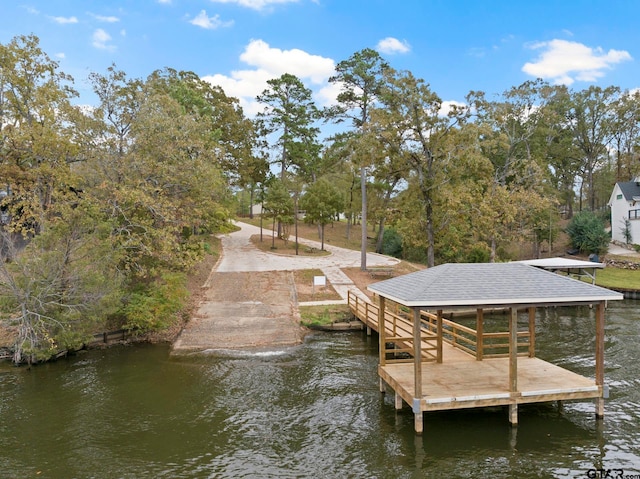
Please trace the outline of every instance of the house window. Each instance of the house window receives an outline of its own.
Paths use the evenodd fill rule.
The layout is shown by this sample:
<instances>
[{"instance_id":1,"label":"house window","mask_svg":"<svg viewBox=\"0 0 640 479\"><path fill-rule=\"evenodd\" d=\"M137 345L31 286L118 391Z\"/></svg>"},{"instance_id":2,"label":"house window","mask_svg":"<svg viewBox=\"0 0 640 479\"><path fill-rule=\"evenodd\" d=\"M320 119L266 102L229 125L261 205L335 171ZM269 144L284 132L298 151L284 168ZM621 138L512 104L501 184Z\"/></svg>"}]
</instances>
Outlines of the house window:
<instances>
[{"instance_id":1,"label":"house window","mask_svg":"<svg viewBox=\"0 0 640 479\"><path fill-rule=\"evenodd\" d=\"M616 198L617 200L621 200L623 195L622 194L618 194Z\"/></svg>"}]
</instances>

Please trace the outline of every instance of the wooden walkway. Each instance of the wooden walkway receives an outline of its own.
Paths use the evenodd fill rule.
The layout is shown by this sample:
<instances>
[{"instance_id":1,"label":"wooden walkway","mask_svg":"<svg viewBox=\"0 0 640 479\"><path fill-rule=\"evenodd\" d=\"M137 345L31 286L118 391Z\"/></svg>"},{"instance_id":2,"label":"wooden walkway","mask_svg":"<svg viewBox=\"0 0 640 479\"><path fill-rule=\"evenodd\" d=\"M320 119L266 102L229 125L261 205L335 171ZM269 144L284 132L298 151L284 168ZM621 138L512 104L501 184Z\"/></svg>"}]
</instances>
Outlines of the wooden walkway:
<instances>
[{"instance_id":1,"label":"wooden walkway","mask_svg":"<svg viewBox=\"0 0 640 479\"><path fill-rule=\"evenodd\" d=\"M421 362L420 381L416 381L415 350L413 343L414 322L411 313L386 302L384 321L384 332L381 336L379 372L382 393L387 384L395 393L395 405L398 410L403 406L403 401L410 405L416 415L416 432L422 432L422 412L428 411L510 405L510 422L517 424L517 404L603 397L603 388L593 380L571 372L535 357L535 312L529 311L529 330L517 331L518 358L514 385L509 352L509 332L489 333L483 331L484 321L480 312L475 330L429 313L420 312ZM378 332L380 328L379 307L350 293L348 303L353 314L369 328ZM420 385L420 391L416 391L416 382Z\"/></svg>"}]
</instances>

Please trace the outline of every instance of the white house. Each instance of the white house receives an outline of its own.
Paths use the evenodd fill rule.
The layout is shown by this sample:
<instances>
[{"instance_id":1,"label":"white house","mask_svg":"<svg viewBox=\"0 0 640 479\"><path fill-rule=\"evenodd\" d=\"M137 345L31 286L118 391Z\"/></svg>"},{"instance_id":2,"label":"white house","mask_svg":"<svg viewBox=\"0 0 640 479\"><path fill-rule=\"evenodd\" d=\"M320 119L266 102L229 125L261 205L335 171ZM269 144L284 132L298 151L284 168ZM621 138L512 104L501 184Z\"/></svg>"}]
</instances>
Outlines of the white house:
<instances>
[{"instance_id":1,"label":"white house","mask_svg":"<svg viewBox=\"0 0 640 479\"><path fill-rule=\"evenodd\" d=\"M608 204L611 209L611 224L612 240L616 242L627 243L627 239L625 233L627 226L627 220L629 220L628 224L630 236L629 244L640 244L640 178L636 178L634 181L626 182L619 182L615 185Z\"/></svg>"}]
</instances>

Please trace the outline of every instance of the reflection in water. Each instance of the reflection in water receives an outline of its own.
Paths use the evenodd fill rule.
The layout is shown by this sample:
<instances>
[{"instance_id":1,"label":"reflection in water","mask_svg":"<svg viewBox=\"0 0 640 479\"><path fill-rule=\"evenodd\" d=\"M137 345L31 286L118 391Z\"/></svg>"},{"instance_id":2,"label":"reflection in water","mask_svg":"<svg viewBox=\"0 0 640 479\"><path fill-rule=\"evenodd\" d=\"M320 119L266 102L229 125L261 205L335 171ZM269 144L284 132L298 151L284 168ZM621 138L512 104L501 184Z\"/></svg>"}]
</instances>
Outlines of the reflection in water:
<instances>
[{"instance_id":1,"label":"reflection in water","mask_svg":"<svg viewBox=\"0 0 640 479\"><path fill-rule=\"evenodd\" d=\"M593 402L567 402L561 410L556 403L520 406L518 428L511 428L504 408L426 413L424 436L414 435L412 410L394 411L392 394L382 395L378 391L376 339L356 333L314 334L301 347L253 353L221 352L171 359L165 346L134 346L86 353L29 370L0 364L0 477L164 477L168 478L195 477L398 477L585 477L591 468L622 468L627 475L640 473L640 387L638 303L627 301L610 305L607 312L606 379L611 388L603 422L595 420ZM537 321L538 356L593 378L594 312L588 308L560 308L540 311Z\"/></svg>"}]
</instances>

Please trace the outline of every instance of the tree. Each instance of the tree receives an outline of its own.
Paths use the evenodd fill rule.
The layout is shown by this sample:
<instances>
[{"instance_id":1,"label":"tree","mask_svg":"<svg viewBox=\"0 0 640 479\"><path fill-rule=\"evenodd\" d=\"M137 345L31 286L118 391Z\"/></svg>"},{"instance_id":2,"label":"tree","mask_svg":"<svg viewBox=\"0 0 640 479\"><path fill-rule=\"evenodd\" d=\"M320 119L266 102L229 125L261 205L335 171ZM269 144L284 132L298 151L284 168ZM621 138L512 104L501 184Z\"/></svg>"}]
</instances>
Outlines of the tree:
<instances>
[{"instance_id":1,"label":"tree","mask_svg":"<svg viewBox=\"0 0 640 479\"><path fill-rule=\"evenodd\" d=\"M52 211L51 207L57 195L63 193L70 187L76 187L68 165L77 160L79 147L73 140L74 134L70 99L77 95L71 86L74 79L58 70L58 63L53 61L40 49L38 37L33 36L17 36L6 45L0 44L0 142L0 176L4 187L12 190L11 201L6 204L11 221L7 228L24 236L35 234L42 229Z\"/></svg>"},{"instance_id":2,"label":"tree","mask_svg":"<svg viewBox=\"0 0 640 479\"><path fill-rule=\"evenodd\" d=\"M463 120L464 114L454 107L446 117L440 114L442 101L423 80L417 79L409 72L399 73L389 69L387 78L388 86L381 95L383 106L372 111L372 128L385 144L402 155L411 176L410 180L414 181L420 196L421 212L424 223L424 235L427 247L427 265L430 267L435 265L435 213L434 206L440 188L449 181L446 173L452 158L448 136L457 124Z\"/></svg>"},{"instance_id":3,"label":"tree","mask_svg":"<svg viewBox=\"0 0 640 479\"><path fill-rule=\"evenodd\" d=\"M17 325L18 335L13 350L13 360L16 364L44 360L61 351L79 348L91 335L92 327L117 311L120 306L121 288L121 276L115 266L118 262L117 253L112 247L110 236L110 225L104 221L98 207L85 199L62 208L58 202L57 208L58 220L49 223L47 228L33 239L19 255L11 253L12 261L0 257L0 306L11 318L11 322Z\"/></svg>"},{"instance_id":4,"label":"tree","mask_svg":"<svg viewBox=\"0 0 640 479\"><path fill-rule=\"evenodd\" d=\"M483 94L474 92L469 97L476 109L479 124L484 126L480 144L483 153L493 164L493 181L486 194L494 198L486 198L498 221L486 225L491 234L488 240L490 248L490 260L495 261L498 244L508 242L534 225L529 220L536 216L532 213L540 208L546 211L546 205L541 205L544 196L542 190L547 175L546 146L541 139L548 104L554 90L549 88L547 84L539 80L533 82L529 81L504 93L501 101L486 101Z\"/></svg>"},{"instance_id":5,"label":"tree","mask_svg":"<svg viewBox=\"0 0 640 479\"><path fill-rule=\"evenodd\" d=\"M596 208L596 193L594 173L601 164L608 156L607 148L613 138L613 130L615 115L615 103L620 91L618 87L608 87L604 89L596 86L591 86L586 90L575 92L571 95L571 107L568 113L568 118L576 144L582 154L582 162L581 173L582 177L581 194L586 185L589 209L594 212ZM582 194L580 200L582 206Z\"/></svg>"},{"instance_id":6,"label":"tree","mask_svg":"<svg viewBox=\"0 0 640 479\"><path fill-rule=\"evenodd\" d=\"M349 119L357 132L361 135L370 117L370 110L374 105L384 83L383 74L388 68L387 62L374 50L367 48L353 54L350 58L337 63L336 70L337 74L329 79L329 82L340 84L341 91L337 98L339 105L330 110L329 117L340 121ZM369 159L366 154L357 158L360 165L360 184L362 204L361 211L361 270L366 271L367 227L367 167L369 163Z\"/></svg>"},{"instance_id":7,"label":"tree","mask_svg":"<svg viewBox=\"0 0 640 479\"><path fill-rule=\"evenodd\" d=\"M601 254L606 250L610 241L610 235L606 232L604 223L592 211L582 211L575 215L567 226L566 231L570 238L572 246L582 252Z\"/></svg>"},{"instance_id":8,"label":"tree","mask_svg":"<svg viewBox=\"0 0 640 479\"><path fill-rule=\"evenodd\" d=\"M334 221L336 214L340 212L343 202L342 198L338 191L330 182L325 179L321 179L310 185L302 197L300 203L301 208L305 210L305 221L316 224L321 225L321 250L324 250L324 235L325 225Z\"/></svg>"},{"instance_id":9,"label":"tree","mask_svg":"<svg viewBox=\"0 0 640 479\"><path fill-rule=\"evenodd\" d=\"M168 68L152 72L146 83L156 92L168 95L181 105L185 113L191 115L208 126L208 146L216 152L216 159L221 170L230 184L242 187L254 184L262 180L268 169L265 157L255 154L260 145L255 123L244 115L238 99L227 96L221 87L212 85L198 77L195 73L188 71L178 71Z\"/></svg>"},{"instance_id":10,"label":"tree","mask_svg":"<svg viewBox=\"0 0 640 479\"><path fill-rule=\"evenodd\" d=\"M640 137L640 91L631 92L625 91L618 99L615 103L614 108L615 108L612 145L615 149L616 167L615 181L626 181L636 177L640 172L640 166L637 153Z\"/></svg>"},{"instance_id":11,"label":"tree","mask_svg":"<svg viewBox=\"0 0 640 479\"><path fill-rule=\"evenodd\" d=\"M258 122L260 130L264 136L277 135L276 144L279 149L280 180L284 181L286 171L292 165L304 168L305 159L309 156L313 156L319 149L315 140L320 130L313 123L319 119L319 112L311 98L313 92L306 88L300 79L293 75L285 73L281 77L267 81L268 86L256 100L265 105L265 109L258 114Z\"/></svg>"},{"instance_id":12,"label":"tree","mask_svg":"<svg viewBox=\"0 0 640 479\"><path fill-rule=\"evenodd\" d=\"M288 191L283 182L278 179L273 179L269 184L269 186L265 192L263 203L263 211L266 216L273 218L272 244L272 248L275 248L275 223L286 225L293 224L294 203ZM288 232L282 231L282 238L288 240Z\"/></svg>"}]
</instances>

